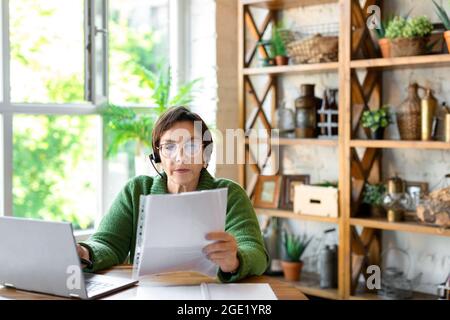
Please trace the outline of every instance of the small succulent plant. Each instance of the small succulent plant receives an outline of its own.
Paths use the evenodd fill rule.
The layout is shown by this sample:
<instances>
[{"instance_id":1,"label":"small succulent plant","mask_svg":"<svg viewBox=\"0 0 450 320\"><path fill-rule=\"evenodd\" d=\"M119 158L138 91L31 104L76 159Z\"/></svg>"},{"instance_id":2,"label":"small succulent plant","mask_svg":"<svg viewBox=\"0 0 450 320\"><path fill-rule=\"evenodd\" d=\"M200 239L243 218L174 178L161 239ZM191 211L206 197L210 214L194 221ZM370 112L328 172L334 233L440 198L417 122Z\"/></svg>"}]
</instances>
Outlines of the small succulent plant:
<instances>
[{"instance_id":1,"label":"small succulent plant","mask_svg":"<svg viewBox=\"0 0 450 320\"><path fill-rule=\"evenodd\" d=\"M389 24L386 29L385 37L391 39L404 38L408 38L425 37L430 35L433 30L433 25L428 17L424 16L420 16L413 18L406 19L406 18L400 16L396 16Z\"/></svg>"},{"instance_id":2,"label":"small succulent plant","mask_svg":"<svg viewBox=\"0 0 450 320\"><path fill-rule=\"evenodd\" d=\"M386 188L384 184L371 184L367 183L365 186L365 190L363 194L363 203L370 205L377 206L381 206L383 203L383 198L385 191L386 193Z\"/></svg>"},{"instance_id":3,"label":"small succulent plant","mask_svg":"<svg viewBox=\"0 0 450 320\"><path fill-rule=\"evenodd\" d=\"M366 111L363 113L362 120L362 125L364 128L368 128L374 132L381 128L386 128L390 123L391 125L391 118L389 110L390 109L386 106L378 110L372 111Z\"/></svg>"}]
</instances>

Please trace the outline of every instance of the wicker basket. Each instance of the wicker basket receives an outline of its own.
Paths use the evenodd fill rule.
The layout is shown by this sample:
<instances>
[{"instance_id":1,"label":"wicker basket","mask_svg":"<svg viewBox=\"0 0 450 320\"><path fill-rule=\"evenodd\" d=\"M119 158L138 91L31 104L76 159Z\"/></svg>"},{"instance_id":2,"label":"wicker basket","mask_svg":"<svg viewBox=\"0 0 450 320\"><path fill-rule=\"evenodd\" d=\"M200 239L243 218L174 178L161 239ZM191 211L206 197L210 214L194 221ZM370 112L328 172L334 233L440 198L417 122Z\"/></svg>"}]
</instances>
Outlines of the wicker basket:
<instances>
[{"instance_id":1,"label":"wicker basket","mask_svg":"<svg viewBox=\"0 0 450 320\"><path fill-rule=\"evenodd\" d=\"M422 55L426 53L426 48L428 41L429 43L429 38L400 38L391 40L391 53L392 57L400 57L415 56Z\"/></svg>"},{"instance_id":2,"label":"wicker basket","mask_svg":"<svg viewBox=\"0 0 450 320\"><path fill-rule=\"evenodd\" d=\"M330 62L337 61L338 55L338 37L324 37L320 35L316 35L309 39L291 42L287 47L288 54L291 58L293 62L297 64L308 63L313 63Z\"/></svg>"},{"instance_id":3,"label":"wicker basket","mask_svg":"<svg viewBox=\"0 0 450 320\"><path fill-rule=\"evenodd\" d=\"M329 62L333 62L338 61L338 51L339 47L338 40L338 24L329 24L325 25L319 25L304 27L298 30L281 30L281 36L287 48L288 55L293 63L297 64Z\"/></svg>"}]
</instances>

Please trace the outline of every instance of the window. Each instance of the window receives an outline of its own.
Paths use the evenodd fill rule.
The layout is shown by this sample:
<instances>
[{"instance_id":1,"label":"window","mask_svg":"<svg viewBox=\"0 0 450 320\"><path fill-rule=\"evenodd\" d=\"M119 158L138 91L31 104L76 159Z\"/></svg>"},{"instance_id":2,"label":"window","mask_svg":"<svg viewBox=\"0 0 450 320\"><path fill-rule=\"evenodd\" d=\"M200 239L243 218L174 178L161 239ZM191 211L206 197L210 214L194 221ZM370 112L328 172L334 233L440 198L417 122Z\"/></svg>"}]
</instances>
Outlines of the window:
<instances>
[{"instance_id":1,"label":"window","mask_svg":"<svg viewBox=\"0 0 450 320\"><path fill-rule=\"evenodd\" d=\"M185 0L69 0L11 0L2 3L0 19L6 19L0 25L8 28L1 34L3 46L0 83L0 149L0 214L41 219L72 222L75 229L89 229L95 226L127 179L136 164L127 151L105 162L104 155L104 128L97 110L108 98L114 104L132 106L152 106L152 90L147 83L149 71L157 72L161 64L171 64L170 45L173 49L174 39L178 40L179 27L174 28L169 16L176 12L180 16L179 5ZM176 75L181 63L177 63L172 75Z\"/></svg>"},{"instance_id":2,"label":"window","mask_svg":"<svg viewBox=\"0 0 450 320\"><path fill-rule=\"evenodd\" d=\"M152 104L151 97L152 90L147 83L148 75L147 70L155 72L160 64L168 63L169 51L169 0L134 0L130 1L110 0L110 16L109 20L110 28L109 61L109 67L110 73L109 98L112 103L119 105L141 105L148 106Z\"/></svg>"},{"instance_id":3,"label":"window","mask_svg":"<svg viewBox=\"0 0 450 320\"><path fill-rule=\"evenodd\" d=\"M13 121L13 208L14 216L42 219L56 221L71 221L75 230L93 228L98 210L97 192L99 180L94 173L100 172L99 167L100 124L98 116L15 115Z\"/></svg>"},{"instance_id":4,"label":"window","mask_svg":"<svg viewBox=\"0 0 450 320\"><path fill-rule=\"evenodd\" d=\"M85 97L84 86L84 0L65 1L55 0L15 0L10 2L10 34L11 76L11 101L19 103L75 103L84 102Z\"/></svg>"},{"instance_id":5,"label":"window","mask_svg":"<svg viewBox=\"0 0 450 320\"><path fill-rule=\"evenodd\" d=\"M2 56L2 66L3 100L0 104L0 113L2 121L1 147L1 214L40 219L72 222L74 229L89 229L94 227L102 210L101 194L102 188L102 124L96 110L106 97L106 57L107 37L106 0L13 0L2 6L4 23L9 29L2 33L5 49Z\"/></svg>"}]
</instances>

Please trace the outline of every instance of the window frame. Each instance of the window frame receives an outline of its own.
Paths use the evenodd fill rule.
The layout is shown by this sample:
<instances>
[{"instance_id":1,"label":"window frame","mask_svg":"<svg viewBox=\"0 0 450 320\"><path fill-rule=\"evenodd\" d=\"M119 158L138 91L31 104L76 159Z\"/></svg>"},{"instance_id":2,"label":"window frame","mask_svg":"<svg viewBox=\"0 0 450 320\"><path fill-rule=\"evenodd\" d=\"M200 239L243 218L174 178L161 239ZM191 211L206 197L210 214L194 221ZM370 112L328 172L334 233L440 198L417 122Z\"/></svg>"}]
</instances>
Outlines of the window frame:
<instances>
[{"instance_id":1,"label":"window frame","mask_svg":"<svg viewBox=\"0 0 450 320\"><path fill-rule=\"evenodd\" d=\"M100 107L108 100L109 78L108 66L109 62L109 0L84 0L85 16L85 42L86 48L91 44L91 50L85 50L85 97L88 102L79 104L31 103L12 103L10 93L10 57L9 0L2 0L1 7L1 45L0 80L1 84L0 91L0 210L0 216L12 216L13 210L13 124L13 114L42 115L98 115ZM184 82L188 76L188 65L190 48L189 11L191 0L169 0L169 46L170 62L175 80L173 84L176 90L179 83ZM99 181L98 203L99 207L95 221L95 229L105 213L106 194L104 186L108 183L107 178L107 161L104 156L104 123L100 118L99 147L98 164L100 168ZM96 95L96 66L96 45L95 37L99 34L103 35L103 47L102 60L103 66L102 83L105 93L102 97ZM101 13L104 26L103 30L96 30L95 21L95 4L102 1L103 9ZM75 232L77 240L84 239L92 234L95 230L81 230Z\"/></svg>"},{"instance_id":2,"label":"window frame","mask_svg":"<svg viewBox=\"0 0 450 320\"><path fill-rule=\"evenodd\" d=\"M15 114L29 115L98 115L100 106L106 101L106 97L91 99L84 103L75 104L69 103L62 104L50 103L14 103L11 101L10 88L10 33L9 0L2 0L1 13L2 21L1 26L2 30L1 34L2 52L1 66L2 98L0 102L0 114L1 118L0 125L1 129L0 134L0 144L2 152L0 159L0 215L9 216L13 216L13 118ZM95 39L95 26L92 24L86 24L87 20L95 21L95 0L84 0L85 26L85 58L91 60L95 59ZM98 179L98 200L99 212L103 212L103 183L104 179L103 138L103 125L100 125L98 139L99 137L98 159L102 162L98 164L101 169ZM85 95L95 90L96 80L95 76L90 76L95 74L95 62L89 65L89 68L85 68L85 79L91 78L85 84ZM107 5L101 13L103 20L107 19ZM103 81L107 81L107 73L101 76ZM107 4L109 0L100 0ZM107 46L107 35L104 40ZM107 56L107 52L102 54L103 57ZM108 62L104 60L100 62L105 64ZM87 87L90 91L86 92Z\"/></svg>"}]
</instances>

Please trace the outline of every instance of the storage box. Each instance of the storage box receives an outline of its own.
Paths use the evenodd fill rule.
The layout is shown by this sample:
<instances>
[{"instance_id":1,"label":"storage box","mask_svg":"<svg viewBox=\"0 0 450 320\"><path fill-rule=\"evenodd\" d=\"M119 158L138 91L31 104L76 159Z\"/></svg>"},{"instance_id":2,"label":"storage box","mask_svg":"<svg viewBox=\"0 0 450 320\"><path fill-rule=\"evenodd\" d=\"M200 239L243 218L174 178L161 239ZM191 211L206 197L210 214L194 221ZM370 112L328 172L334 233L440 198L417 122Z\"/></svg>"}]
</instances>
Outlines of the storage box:
<instances>
[{"instance_id":1,"label":"storage box","mask_svg":"<svg viewBox=\"0 0 450 320\"><path fill-rule=\"evenodd\" d=\"M324 187L305 185L295 185L294 206L294 213L298 214L337 218L338 216L338 189L333 187Z\"/></svg>"}]
</instances>

